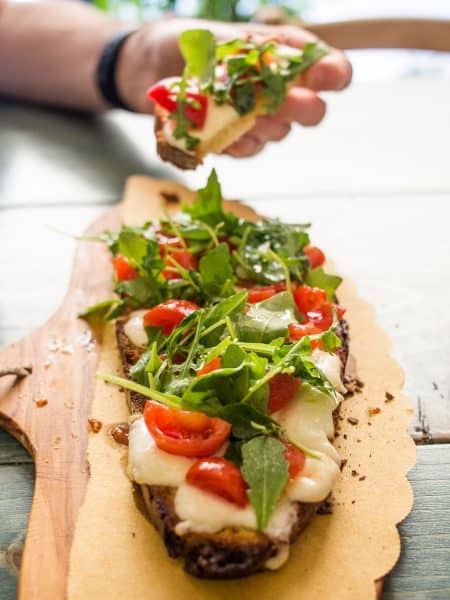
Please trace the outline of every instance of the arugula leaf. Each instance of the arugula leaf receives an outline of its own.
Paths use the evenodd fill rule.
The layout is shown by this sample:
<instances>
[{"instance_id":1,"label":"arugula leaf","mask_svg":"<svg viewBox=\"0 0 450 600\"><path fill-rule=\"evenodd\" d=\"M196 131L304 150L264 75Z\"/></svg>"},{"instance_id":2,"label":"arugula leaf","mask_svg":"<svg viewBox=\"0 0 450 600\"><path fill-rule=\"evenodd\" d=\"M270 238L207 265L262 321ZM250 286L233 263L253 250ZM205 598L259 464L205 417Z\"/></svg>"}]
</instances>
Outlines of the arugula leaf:
<instances>
[{"instance_id":1,"label":"arugula leaf","mask_svg":"<svg viewBox=\"0 0 450 600\"><path fill-rule=\"evenodd\" d=\"M220 412L220 416L232 425L232 432L233 436L242 440L248 440L261 435L262 432L269 435L278 431L280 427L271 418L252 407L246 404L240 403L233 403L223 407Z\"/></svg>"},{"instance_id":2,"label":"arugula leaf","mask_svg":"<svg viewBox=\"0 0 450 600\"><path fill-rule=\"evenodd\" d=\"M222 207L222 196L221 187L215 169L213 169L208 178L206 186L198 190L196 199L189 205L183 205L182 210L194 219L198 219L209 224L213 227L223 220L224 215Z\"/></svg>"},{"instance_id":3,"label":"arugula leaf","mask_svg":"<svg viewBox=\"0 0 450 600\"><path fill-rule=\"evenodd\" d=\"M162 363L157 351L157 343L154 341L150 348L143 353L137 362L131 368L128 375L135 381L143 385L148 385L148 374L154 375L158 370Z\"/></svg>"},{"instance_id":4,"label":"arugula leaf","mask_svg":"<svg viewBox=\"0 0 450 600\"><path fill-rule=\"evenodd\" d=\"M119 234L117 242L118 244L118 252L125 256L135 267L139 267L141 264L143 259L147 253L147 246L148 242L143 238L141 233L129 227L123 227Z\"/></svg>"},{"instance_id":5,"label":"arugula leaf","mask_svg":"<svg viewBox=\"0 0 450 600\"><path fill-rule=\"evenodd\" d=\"M239 315L237 322L238 335L240 340L246 342L270 343L275 338L286 338L288 334L288 324L295 321L293 300L291 295L287 292L281 292L262 302L250 305L248 312Z\"/></svg>"},{"instance_id":6,"label":"arugula leaf","mask_svg":"<svg viewBox=\"0 0 450 600\"><path fill-rule=\"evenodd\" d=\"M157 303L160 297L160 290L158 286L155 286L149 278L145 276L139 276L134 279L126 281L123 281L116 285L115 291L119 294L124 296L128 296L131 301L130 305L137 307L141 305L148 305L150 306Z\"/></svg>"},{"instance_id":7,"label":"arugula leaf","mask_svg":"<svg viewBox=\"0 0 450 600\"><path fill-rule=\"evenodd\" d=\"M317 287L325 290L327 294L328 300L332 300L336 290L342 282L342 278L338 276L325 273L322 267L317 267L319 268L311 269L308 273L305 282L308 285L312 287Z\"/></svg>"},{"instance_id":8,"label":"arugula leaf","mask_svg":"<svg viewBox=\"0 0 450 600\"><path fill-rule=\"evenodd\" d=\"M90 325L94 323L103 322L107 313L109 312L112 307L119 302L115 299L110 300L106 300L90 306L84 312L79 314L78 317L87 321Z\"/></svg>"},{"instance_id":9,"label":"arugula leaf","mask_svg":"<svg viewBox=\"0 0 450 600\"><path fill-rule=\"evenodd\" d=\"M198 77L203 82L209 82L214 77L216 41L210 30L200 29L192 29L183 32L179 37L179 46L186 63L186 75Z\"/></svg>"},{"instance_id":10,"label":"arugula leaf","mask_svg":"<svg viewBox=\"0 0 450 600\"><path fill-rule=\"evenodd\" d=\"M265 436L260 436L254 438L242 445L242 465L241 470L244 478L249 486L248 495L251 503L255 511L258 530L263 531L266 527L288 480L288 463L284 455L284 445L277 439Z\"/></svg>"},{"instance_id":11,"label":"arugula leaf","mask_svg":"<svg viewBox=\"0 0 450 600\"><path fill-rule=\"evenodd\" d=\"M255 88L254 84L250 80L246 80L240 85L235 88L234 102L234 106L239 114L241 116L246 114L250 112L255 108L256 102Z\"/></svg>"},{"instance_id":12,"label":"arugula leaf","mask_svg":"<svg viewBox=\"0 0 450 600\"><path fill-rule=\"evenodd\" d=\"M222 243L210 251L200 259L199 268L200 277L203 290L209 297L214 298L228 296L234 292L233 284L235 280L234 273L231 263L231 259L228 244Z\"/></svg>"}]
</instances>

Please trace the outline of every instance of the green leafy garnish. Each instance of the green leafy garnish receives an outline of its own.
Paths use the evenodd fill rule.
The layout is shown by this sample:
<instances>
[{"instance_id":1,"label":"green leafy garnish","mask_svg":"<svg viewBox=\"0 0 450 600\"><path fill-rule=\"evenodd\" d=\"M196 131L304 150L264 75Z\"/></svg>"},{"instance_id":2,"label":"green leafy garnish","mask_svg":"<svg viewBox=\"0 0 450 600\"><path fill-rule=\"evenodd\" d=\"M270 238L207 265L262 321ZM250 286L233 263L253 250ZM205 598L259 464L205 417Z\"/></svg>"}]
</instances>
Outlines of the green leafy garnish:
<instances>
[{"instance_id":1,"label":"green leafy garnish","mask_svg":"<svg viewBox=\"0 0 450 600\"><path fill-rule=\"evenodd\" d=\"M260 436L254 438L242 445L242 474L249 487L248 494L250 501L255 511L258 530L263 531L266 527L288 480L288 464L284 455L285 447L279 440L266 436Z\"/></svg>"},{"instance_id":2,"label":"green leafy garnish","mask_svg":"<svg viewBox=\"0 0 450 600\"><path fill-rule=\"evenodd\" d=\"M216 42L214 36L209 30L201 29L191 29L183 32L179 38L179 44L181 52L186 63L186 76L195 76L203 82L209 82L214 76Z\"/></svg>"},{"instance_id":3,"label":"green leafy garnish","mask_svg":"<svg viewBox=\"0 0 450 600\"><path fill-rule=\"evenodd\" d=\"M332 300L336 290L341 283L342 282L342 278L338 276L325 273L322 267L318 267L309 271L306 277L305 283L312 287L317 287L326 290L328 300Z\"/></svg>"}]
</instances>

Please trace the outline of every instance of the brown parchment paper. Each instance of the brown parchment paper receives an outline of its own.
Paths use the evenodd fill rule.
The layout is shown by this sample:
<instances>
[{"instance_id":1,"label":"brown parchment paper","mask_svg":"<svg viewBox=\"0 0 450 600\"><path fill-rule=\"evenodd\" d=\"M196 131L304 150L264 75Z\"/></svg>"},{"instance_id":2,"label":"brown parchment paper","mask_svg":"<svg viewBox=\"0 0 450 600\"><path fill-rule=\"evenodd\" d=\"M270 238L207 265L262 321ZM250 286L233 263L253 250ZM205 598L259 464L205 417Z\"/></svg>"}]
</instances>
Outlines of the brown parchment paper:
<instances>
[{"instance_id":1,"label":"brown parchment paper","mask_svg":"<svg viewBox=\"0 0 450 600\"><path fill-rule=\"evenodd\" d=\"M89 437L88 454L91 475L84 504L80 512L71 553L68 593L69 600L121 599L184 600L274 599L344 599L367 600L376 596L375 582L390 571L399 557L400 543L396 525L411 509L413 498L406 474L416 461L414 444L406 429L412 416L412 409L401 393L403 378L402 371L389 354L390 344L388 336L376 326L374 310L358 297L353 284L346 279L339 290L339 301L346 307L350 331L351 353L356 361L358 377L364 382L364 391L344 400L341 413L340 431L335 443L346 464L334 488L333 514L317 516L292 547L289 562L277 572L264 573L233 581L212 581L196 579L183 571L181 562L168 557L161 539L137 507L125 471L127 449L116 444L109 436L107 424L127 420L126 396L113 386L98 382L91 414L105 424L102 431ZM183 199L191 195L177 184L138 177L128 180L122 214L127 223L137 223L154 216L161 190L183 194ZM104 336L99 368L100 372L121 373L112 325L108 325ZM385 392L393 393L394 399L386 403ZM350 423L348 417L359 419L357 426ZM379 414L370 414L369 409L381 408ZM237 211L248 215L250 209L243 207Z\"/></svg>"}]
</instances>

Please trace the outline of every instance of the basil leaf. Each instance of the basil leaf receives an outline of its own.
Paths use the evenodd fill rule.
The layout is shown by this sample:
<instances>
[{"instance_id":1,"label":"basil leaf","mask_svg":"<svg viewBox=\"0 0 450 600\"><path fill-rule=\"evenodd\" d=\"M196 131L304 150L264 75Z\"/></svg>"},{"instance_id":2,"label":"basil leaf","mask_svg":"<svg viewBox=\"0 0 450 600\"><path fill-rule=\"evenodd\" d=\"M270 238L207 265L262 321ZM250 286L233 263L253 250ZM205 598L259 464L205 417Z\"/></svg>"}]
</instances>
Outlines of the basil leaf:
<instances>
[{"instance_id":1,"label":"basil leaf","mask_svg":"<svg viewBox=\"0 0 450 600\"><path fill-rule=\"evenodd\" d=\"M309 271L306 278L306 284L312 287L317 287L322 289L326 291L328 299L332 300L336 290L342 282L342 278L338 276L325 273L322 267L318 267Z\"/></svg>"},{"instance_id":2,"label":"basil leaf","mask_svg":"<svg viewBox=\"0 0 450 600\"><path fill-rule=\"evenodd\" d=\"M228 296L233 293L234 289L233 285L234 281L234 271L231 264L231 256L227 244L222 243L208 252L207 254L200 259L199 270L202 288L208 296L214 298Z\"/></svg>"},{"instance_id":3,"label":"basil leaf","mask_svg":"<svg viewBox=\"0 0 450 600\"><path fill-rule=\"evenodd\" d=\"M287 292L282 292L262 302L250 305L248 312L240 315L237 321L238 336L241 341L248 342L256 342L269 343L275 338L286 338L288 334L288 324L295 321L294 311L294 307L291 295Z\"/></svg>"},{"instance_id":4,"label":"basil leaf","mask_svg":"<svg viewBox=\"0 0 450 600\"><path fill-rule=\"evenodd\" d=\"M216 44L214 36L209 30L201 29L192 29L183 32L179 37L179 46L186 63L186 75L198 77L202 82L207 82L213 79L215 64L215 54Z\"/></svg>"},{"instance_id":5,"label":"basil leaf","mask_svg":"<svg viewBox=\"0 0 450 600\"><path fill-rule=\"evenodd\" d=\"M242 445L242 475L249 486L248 495L256 514L257 528L261 531L265 529L288 480L288 463L284 455L284 445L277 439L265 436L260 436L254 438Z\"/></svg>"}]
</instances>

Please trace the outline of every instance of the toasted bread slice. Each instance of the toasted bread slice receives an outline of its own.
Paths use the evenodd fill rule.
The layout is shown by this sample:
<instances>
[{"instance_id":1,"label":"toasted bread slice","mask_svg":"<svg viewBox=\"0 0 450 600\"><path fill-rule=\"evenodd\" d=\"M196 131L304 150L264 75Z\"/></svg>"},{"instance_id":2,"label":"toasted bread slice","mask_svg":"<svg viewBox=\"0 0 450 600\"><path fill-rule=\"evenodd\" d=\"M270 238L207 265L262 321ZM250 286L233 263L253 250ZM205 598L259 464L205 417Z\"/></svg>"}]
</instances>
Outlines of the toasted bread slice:
<instances>
[{"instance_id":1,"label":"toasted bread slice","mask_svg":"<svg viewBox=\"0 0 450 600\"><path fill-rule=\"evenodd\" d=\"M157 142L157 151L162 160L169 162L185 170L191 170L202 164L205 156L210 153L215 153L219 154L231 145L246 133L251 130L255 123L256 118L258 114L262 114L264 110L256 109L247 115L240 117L236 112L236 120L232 123L227 125L221 129L211 138L207 141L199 144L192 152L185 151L180 148L170 145L164 133L164 126L167 122L169 114L163 107L155 106L155 134Z\"/></svg>"},{"instance_id":2,"label":"toasted bread slice","mask_svg":"<svg viewBox=\"0 0 450 600\"><path fill-rule=\"evenodd\" d=\"M176 488L141 484L140 488L150 520L163 539L169 556L174 558L183 557L186 571L198 577L207 578L234 578L246 576L265 569L267 561L276 556L279 548L275 542L262 532L240 528L226 528L214 534L189 533L182 535L176 534L176 526L179 521L174 504ZM130 368L138 359L142 351L131 343L124 330L125 319L118 319L116 323L116 337L125 376L128 376ZM291 531L289 543L293 543L321 507L325 505L326 501L316 503L296 503L297 513L295 523ZM338 351L344 373L348 355L348 333L346 321L340 321L338 332L343 344ZM146 401L145 397L132 391L127 393L130 414L138 414L142 412ZM339 408L333 413L336 421Z\"/></svg>"}]
</instances>

